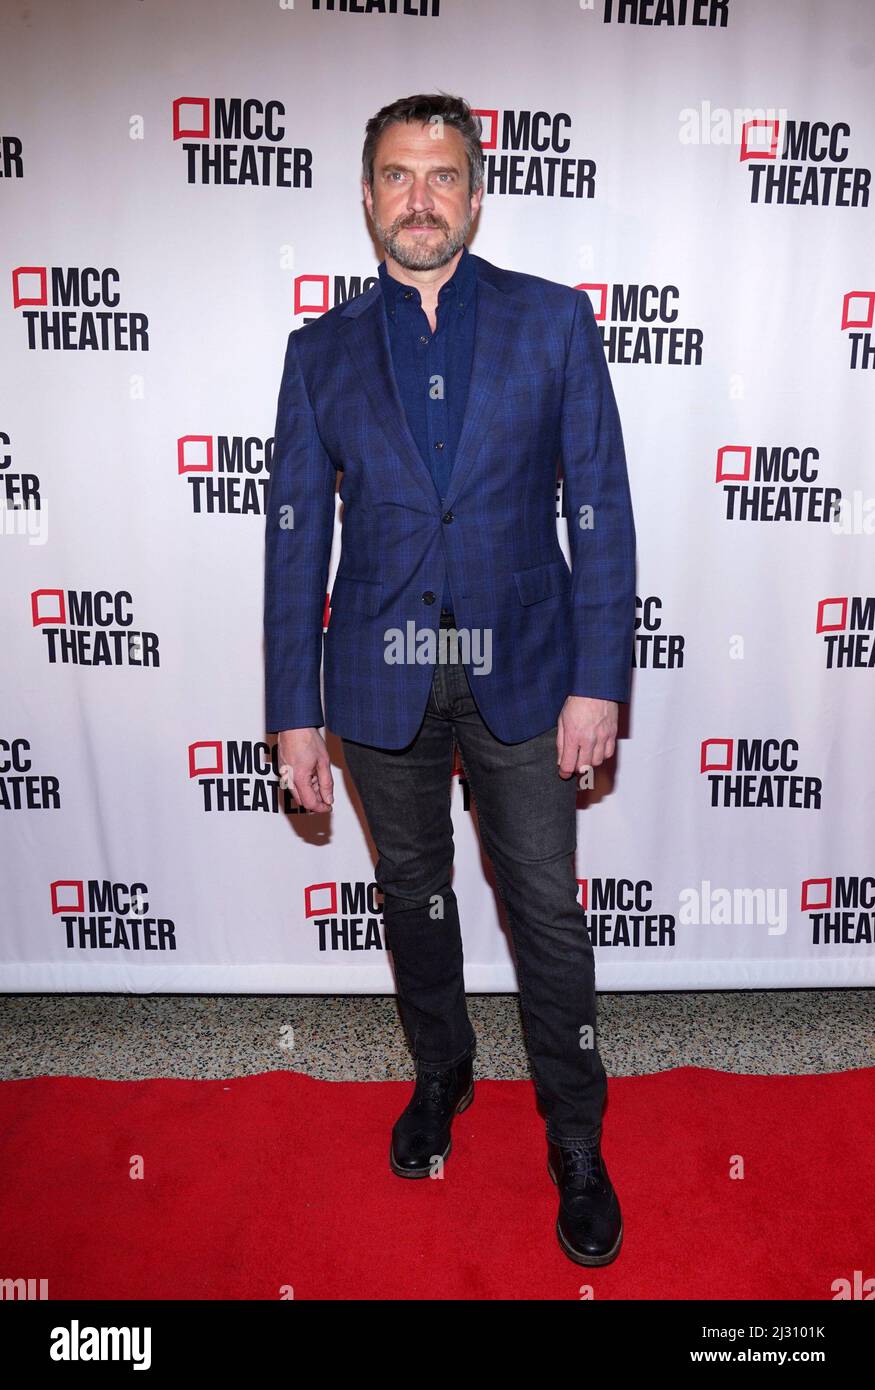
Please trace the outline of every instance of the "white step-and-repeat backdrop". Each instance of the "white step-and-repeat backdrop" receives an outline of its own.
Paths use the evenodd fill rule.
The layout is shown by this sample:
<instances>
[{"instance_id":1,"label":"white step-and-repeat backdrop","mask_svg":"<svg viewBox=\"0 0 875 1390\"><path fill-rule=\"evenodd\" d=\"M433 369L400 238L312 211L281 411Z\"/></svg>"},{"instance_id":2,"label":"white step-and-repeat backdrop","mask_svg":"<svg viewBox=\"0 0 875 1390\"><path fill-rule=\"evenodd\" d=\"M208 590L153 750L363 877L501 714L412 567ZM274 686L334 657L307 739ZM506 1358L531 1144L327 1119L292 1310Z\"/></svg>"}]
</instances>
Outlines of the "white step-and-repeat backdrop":
<instances>
[{"instance_id":1,"label":"white step-and-repeat backdrop","mask_svg":"<svg viewBox=\"0 0 875 1390\"><path fill-rule=\"evenodd\" d=\"M391 991L371 846L332 735L337 799L331 818L298 813L281 787L263 713L262 569L265 492L287 332L372 283L380 253L369 235L358 178L365 120L385 103L420 90L458 92L482 115L487 191L470 248L490 261L576 286L594 302L623 422L639 542L639 618L633 700L615 764L580 801L577 870L602 989L849 985L875 983L875 762L873 744L875 269L871 172L875 159L875 8L861 0L395 0L322 3L228 0L32 0L0 17L0 216L2 251L0 476L3 631L0 784L3 872L0 986L9 991ZM463 780L455 777L456 874L471 989L514 989L511 960ZM568 555L560 487L556 523Z\"/></svg>"}]
</instances>

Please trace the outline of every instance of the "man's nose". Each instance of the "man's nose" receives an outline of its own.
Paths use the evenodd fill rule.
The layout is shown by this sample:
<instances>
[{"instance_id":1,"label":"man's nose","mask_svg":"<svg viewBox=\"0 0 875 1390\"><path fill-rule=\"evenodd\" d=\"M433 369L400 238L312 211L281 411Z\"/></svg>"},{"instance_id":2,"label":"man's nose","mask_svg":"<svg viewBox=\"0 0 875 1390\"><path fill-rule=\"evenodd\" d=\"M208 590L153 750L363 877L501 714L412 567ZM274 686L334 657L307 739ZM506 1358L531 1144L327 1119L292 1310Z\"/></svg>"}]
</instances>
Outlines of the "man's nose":
<instances>
[{"instance_id":1,"label":"man's nose","mask_svg":"<svg viewBox=\"0 0 875 1390\"><path fill-rule=\"evenodd\" d=\"M426 176L414 176L410 186L408 201L408 206L411 212L420 212L432 210L434 206L434 202Z\"/></svg>"}]
</instances>

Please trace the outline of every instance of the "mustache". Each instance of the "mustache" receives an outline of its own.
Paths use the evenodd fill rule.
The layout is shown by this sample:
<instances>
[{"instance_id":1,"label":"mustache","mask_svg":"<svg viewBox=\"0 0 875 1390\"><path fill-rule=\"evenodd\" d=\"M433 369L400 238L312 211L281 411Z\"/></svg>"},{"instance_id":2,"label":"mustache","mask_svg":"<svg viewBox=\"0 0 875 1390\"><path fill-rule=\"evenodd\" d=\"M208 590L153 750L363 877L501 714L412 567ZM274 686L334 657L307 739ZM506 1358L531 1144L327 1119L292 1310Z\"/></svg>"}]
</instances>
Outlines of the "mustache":
<instances>
[{"instance_id":1,"label":"mustache","mask_svg":"<svg viewBox=\"0 0 875 1390\"><path fill-rule=\"evenodd\" d=\"M432 226L438 229L445 230L443 222L436 221L432 219L427 220L413 219L409 219L397 224L397 229L400 230L407 227L414 226Z\"/></svg>"}]
</instances>

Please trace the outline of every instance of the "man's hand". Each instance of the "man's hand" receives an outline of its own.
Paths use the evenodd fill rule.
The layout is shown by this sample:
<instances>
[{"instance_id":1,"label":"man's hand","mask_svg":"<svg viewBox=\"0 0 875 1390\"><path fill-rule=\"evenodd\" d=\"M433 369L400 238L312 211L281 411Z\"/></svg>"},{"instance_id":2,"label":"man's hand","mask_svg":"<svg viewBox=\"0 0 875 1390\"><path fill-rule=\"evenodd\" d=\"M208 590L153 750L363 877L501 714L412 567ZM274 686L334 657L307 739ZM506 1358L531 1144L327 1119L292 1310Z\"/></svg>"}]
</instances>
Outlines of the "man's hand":
<instances>
[{"instance_id":1,"label":"man's hand","mask_svg":"<svg viewBox=\"0 0 875 1390\"><path fill-rule=\"evenodd\" d=\"M587 766L595 767L614 754L618 721L618 703L610 700L572 695L567 698L559 716L557 732L557 759L560 776L567 777L576 772L583 772Z\"/></svg>"},{"instance_id":2,"label":"man's hand","mask_svg":"<svg viewBox=\"0 0 875 1390\"><path fill-rule=\"evenodd\" d=\"M316 728L303 728L283 731L279 734L277 747L280 772L297 801L309 812L315 813L329 811L333 803L333 780L328 752L324 741Z\"/></svg>"}]
</instances>

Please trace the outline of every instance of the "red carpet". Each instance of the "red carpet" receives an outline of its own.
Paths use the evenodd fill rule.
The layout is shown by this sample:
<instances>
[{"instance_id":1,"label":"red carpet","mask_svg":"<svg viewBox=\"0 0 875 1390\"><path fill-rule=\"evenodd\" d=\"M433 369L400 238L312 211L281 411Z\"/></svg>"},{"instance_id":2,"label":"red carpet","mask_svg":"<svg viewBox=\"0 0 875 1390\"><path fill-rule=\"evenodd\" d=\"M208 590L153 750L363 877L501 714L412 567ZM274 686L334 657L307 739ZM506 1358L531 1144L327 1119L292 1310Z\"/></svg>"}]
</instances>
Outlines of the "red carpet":
<instances>
[{"instance_id":1,"label":"red carpet","mask_svg":"<svg viewBox=\"0 0 875 1390\"><path fill-rule=\"evenodd\" d=\"M286 1284L298 1299L576 1299L587 1284L598 1299L832 1299L834 1279L871 1276L875 1249L875 1070L810 1076L740 1076L695 1067L611 1081L602 1147L625 1213L625 1243L616 1263L601 1270L575 1267L555 1241L556 1192L547 1174L544 1135L529 1082L476 1081L474 1104L454 1122L454 1146L442 1180L403 1181L390 1173L387 1158L390 1127L411 1093L411 1083L328 1083L283 1071L222 1081L151 1080L132 1082L46 1077L0 1083L2 1278L47 1278L49 1298L277 1299ZM729 1177L735 1155L744 1162L744 1180ZM128 1176L138 1154L144 1162L143 1181Z\"/></svg>"}]
</instances>

